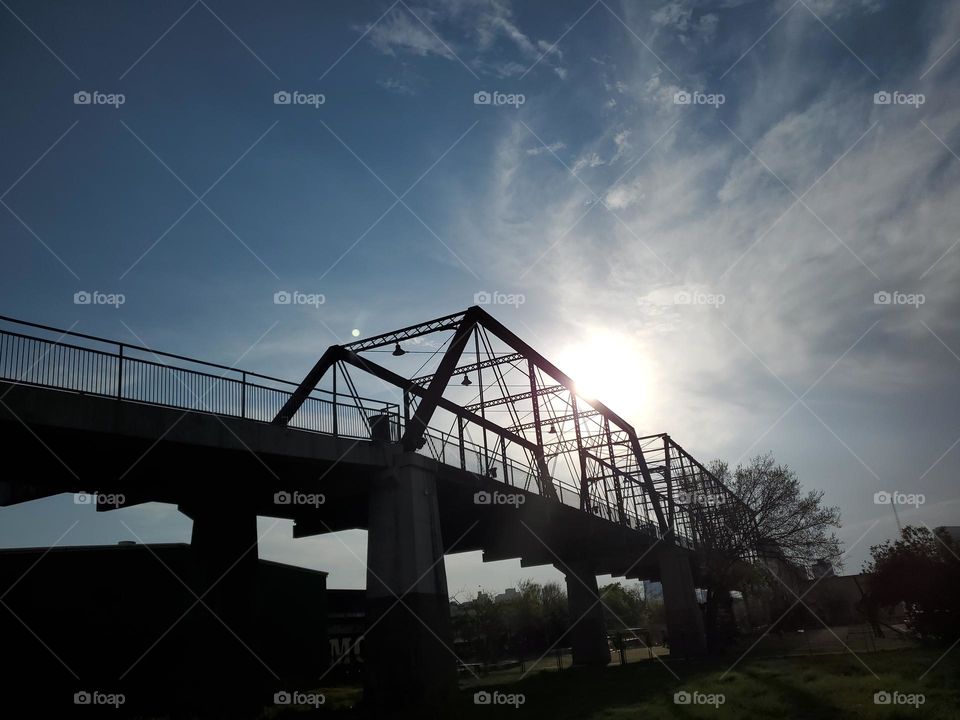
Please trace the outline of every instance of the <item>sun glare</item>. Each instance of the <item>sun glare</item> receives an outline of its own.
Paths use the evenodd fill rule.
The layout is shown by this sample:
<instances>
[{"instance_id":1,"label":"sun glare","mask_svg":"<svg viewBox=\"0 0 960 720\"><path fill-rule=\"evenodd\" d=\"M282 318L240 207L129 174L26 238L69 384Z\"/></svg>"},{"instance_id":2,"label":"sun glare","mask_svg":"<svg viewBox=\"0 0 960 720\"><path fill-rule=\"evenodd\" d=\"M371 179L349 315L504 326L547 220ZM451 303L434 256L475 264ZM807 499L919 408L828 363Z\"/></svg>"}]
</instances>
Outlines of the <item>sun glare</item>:
<instances>
[{"instance_id":1,"label":"sun glare","mask_svg":"<svg viewBox=\"0 0 960 720\"><path fill-rule=\"evenodd\" d=\"M650 364L634 340L628 336L619 333L606 331L589 332L587 340L567 347L559 354L557 365L575 381L578 394L586 398L598 400L627 419L642 417L649 406L651 399L652 381Z\"/></svg>"}]
</instances>

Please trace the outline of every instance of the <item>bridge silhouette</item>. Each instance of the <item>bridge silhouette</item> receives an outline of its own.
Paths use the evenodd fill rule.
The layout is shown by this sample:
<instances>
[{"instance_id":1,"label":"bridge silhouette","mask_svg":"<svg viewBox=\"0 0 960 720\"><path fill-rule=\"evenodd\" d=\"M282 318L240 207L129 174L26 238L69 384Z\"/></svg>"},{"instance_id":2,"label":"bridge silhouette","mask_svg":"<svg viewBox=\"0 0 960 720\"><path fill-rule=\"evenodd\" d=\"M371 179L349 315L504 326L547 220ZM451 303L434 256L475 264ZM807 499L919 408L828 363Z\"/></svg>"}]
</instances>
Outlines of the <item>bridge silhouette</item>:
<instances>
[{"instance_id":1,"label":"bridge silhouette","mask_svg":"<svg viewBox=\"0 0 960 720\"><path fill-rule=\"evenodd\" d=\"M603 403L578 391L575 381L479 306L465 311L328 348L299 384L249 371L6 317L0 335L0 420L6 457L22 458L32 472L0 482L0 505L11 505L64 492L92 492L99 512L151 501L174 503L194 521L192 545L204 560L212 581L211 607L240 637L249 621L238 599L249 592L249 565L257 559L257 515L293 519L295 538L360 528L368 531L367 574L366 693L373 707L396 713L398 701L429 713L441 708L456 682L443 555L481 549L484 561L519 559L522 566L551 564L566 575L574 663L605 665L609 660L597 574L662 581L671 654L694 656L705 652L702 616L694 593L705 555L716 548L736 548L742 562L755 558L759 541L752 511L704 466L666 434L642 435Z\"/></svg>"}]
</instances>

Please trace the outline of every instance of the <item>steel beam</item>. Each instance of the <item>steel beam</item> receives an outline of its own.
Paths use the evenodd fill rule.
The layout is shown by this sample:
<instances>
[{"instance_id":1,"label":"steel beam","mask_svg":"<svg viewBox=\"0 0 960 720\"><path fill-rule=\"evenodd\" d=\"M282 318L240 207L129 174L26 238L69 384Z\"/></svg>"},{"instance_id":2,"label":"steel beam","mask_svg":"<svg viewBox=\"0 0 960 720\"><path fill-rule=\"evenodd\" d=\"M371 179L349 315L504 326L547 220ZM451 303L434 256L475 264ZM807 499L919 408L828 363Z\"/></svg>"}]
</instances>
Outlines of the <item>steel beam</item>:
<instances>
[{"instance_id":1,"label":"steel beam","mask_svg":"<svg viewBox=\"0 0 960 720\"><path fill-rule=\"evenodd\" d=\"M478 410L482 407L488 408L501 405L519 402L533 398L534 392L532 391L486 400L484 403L474 403L463 407L469 410ZM536 393L538 397L551 394L556 394L568 391L565 387L561 385L548 386L550 387L539 388Z\"/></svg>"},{"instance_id":2,"label":"steel beam","mask_svg":"<svg viewBox=\"0 0 960 720\"><path fill-rule=\"evenodd\" d=\"M360 352L394 344L406 340L458 327L465 314L461 312L408 327L355 341L344 345L346 349L356 352Z\"/></svg>"},{"instance_id":3,"label":"steel beam","mask_svg":"<svg viewBox=\"0 0 960 720\"><path fill-rule=\"evenodd\" d=\"M498 365L517 362L525 360L524 356L519 353L511 353L484 360L479 363L473 363L469 365L459 366L452 371L451 377L454 377L476 371L478 367L482 369ZM412 382L421 385L428 383L433 379L434 373L413 378Z\"/></svg>"}]
</instances>

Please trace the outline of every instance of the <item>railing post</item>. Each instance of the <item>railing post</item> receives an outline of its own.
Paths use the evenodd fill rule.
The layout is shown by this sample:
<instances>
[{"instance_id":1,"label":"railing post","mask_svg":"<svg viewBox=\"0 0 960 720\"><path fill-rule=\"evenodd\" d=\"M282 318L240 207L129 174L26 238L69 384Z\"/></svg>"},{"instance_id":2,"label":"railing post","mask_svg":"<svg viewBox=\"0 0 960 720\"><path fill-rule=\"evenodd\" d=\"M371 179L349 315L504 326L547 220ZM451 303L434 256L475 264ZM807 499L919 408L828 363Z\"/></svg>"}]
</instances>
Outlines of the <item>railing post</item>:
<instances>
[{"instance_id":1,"label":"railing post","mask_svg":"<svg viewBox=\"0 0 960 720\"><path fill-rule=\"evenodd\" d=\"M503 482L508 485L510 484L509 479L508 466L506 450L506 439L501 437L501 449L503 472Z\"/></svg>"},{"instance_id":2,"label":"railing post","mask_svg":"<svg viewBox=\"0 0 960 720\"><path fill-rule=\"evenodd\" d=\"M118 366L117 397L119 399L123 398L122 397L123 362L123 351L124 345L119 343Z\"/></svg>"},{"instance_id":3,"label":"railing post","mask_svg":"<svg viewBox=\"0 0 960 720\"><path fill-rule=\"evenodd\" d=\"M332 409L333 431L333 436L338 438L338 414L337 391L337 366L335 363L332 368L332 388L333 398Z\"/></svg>"},{"instance_id":4,"label":"railing post","mask_svg":"<svg viewBox=\"0 0 960 720\"><path fill-rule=\"evenodd\" d=\"M246 391L247 379L247 375L245 371L242 371L241 401L241 418L246 419L245 411Z\"/></svg>"}]
</instances>

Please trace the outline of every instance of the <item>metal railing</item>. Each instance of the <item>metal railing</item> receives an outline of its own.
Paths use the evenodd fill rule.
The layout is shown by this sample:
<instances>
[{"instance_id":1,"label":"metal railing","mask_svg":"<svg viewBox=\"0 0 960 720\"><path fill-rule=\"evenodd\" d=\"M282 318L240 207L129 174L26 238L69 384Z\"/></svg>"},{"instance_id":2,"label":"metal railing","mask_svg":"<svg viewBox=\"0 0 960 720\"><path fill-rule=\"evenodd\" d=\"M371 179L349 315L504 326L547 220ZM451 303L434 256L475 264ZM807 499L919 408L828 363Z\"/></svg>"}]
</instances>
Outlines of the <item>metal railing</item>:
<instances>
[{"instance_id":1,"label":"metal railing","mask_svg":"<svg viewBox=\"0 0 960 720\"><path fill-rule=\"evenodd\" d=\"M0 328L0 379L20 384L38 386L128 401L266 422L271 421L299 384L257 373L88 335L0 316L1 321L57 334L54 340ZM317 389L312 392L289 424L293 428L353 439L371 439L371 421L384 414L390 417L391 439L400 438L399 409L397 404L367 398L339 395Z\"/></svg>"},{"instance_id":2,"label":"metal railing","mask_svg":"<svg viewBox=\"0 0 960 720\"><path fill-rule=\"evenodd\" d=\"M478 478L485 477L525 491L536 491L536 468L530 464L522 464L498 452L491 452L478 443L463 439L461 449L461 438L452 432L444 432L427 428L424 445L418 452L434 459L441 463L460 467ZM559 502L572 507L580 508L580 487L553 477L552 482ZM614 504L592 497L587 512L610 522L621 523L620 512ZM660 528L651 521L625 509L623 523L628 527L660 538Z\"/></svg>"}]
</instances>

